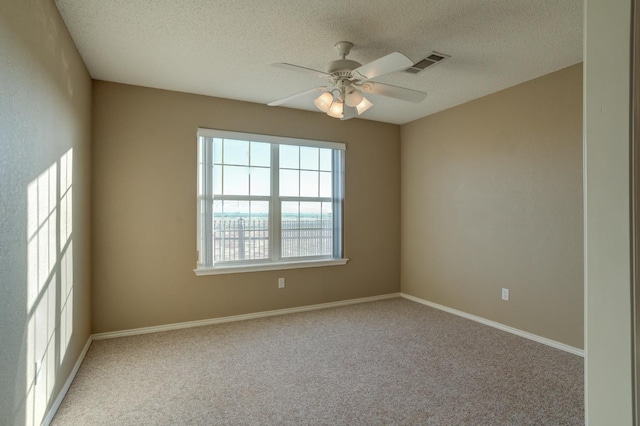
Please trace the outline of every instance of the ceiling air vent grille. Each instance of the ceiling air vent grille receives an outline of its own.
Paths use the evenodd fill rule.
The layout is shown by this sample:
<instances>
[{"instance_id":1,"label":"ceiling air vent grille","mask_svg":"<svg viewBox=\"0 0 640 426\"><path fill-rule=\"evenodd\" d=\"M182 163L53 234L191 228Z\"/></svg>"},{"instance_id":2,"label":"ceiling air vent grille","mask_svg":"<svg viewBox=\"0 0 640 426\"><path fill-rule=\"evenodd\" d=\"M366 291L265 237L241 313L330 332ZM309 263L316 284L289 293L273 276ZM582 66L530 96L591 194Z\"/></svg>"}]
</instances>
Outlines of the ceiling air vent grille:
<instances>
[{"instance_id":1,"label":"ceiling air vent grille","mask_svg":"<svg viewBox=\"0 0 640 426\"><path fill-rule=\"evenodd\" d=\"M442 62L451 56L434 51L424 58L420 60L410 67L404 71L411 74L417 74L423 71L428 68L432 67Z\"/></svg>"}]
</instances>

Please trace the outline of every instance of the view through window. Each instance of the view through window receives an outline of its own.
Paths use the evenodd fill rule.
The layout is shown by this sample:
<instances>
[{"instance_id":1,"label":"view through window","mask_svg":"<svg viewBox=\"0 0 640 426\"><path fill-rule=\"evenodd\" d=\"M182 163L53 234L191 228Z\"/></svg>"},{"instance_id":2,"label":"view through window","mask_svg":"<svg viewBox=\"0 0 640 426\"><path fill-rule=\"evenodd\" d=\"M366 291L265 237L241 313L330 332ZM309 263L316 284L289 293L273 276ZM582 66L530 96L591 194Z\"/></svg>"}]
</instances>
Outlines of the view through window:
<instances>
[{"instance_id":1,"label":"view through window","mask_svg":"<svg viewBox=\"0 0 640 426\"><path fill-rule=\"evenodd\" d=\"M337 143L255 135L200 129L198 136L198 201L199 205L198 232L199 267L208 268L216 266L326 259L338 259L342 257L342 217L344 162L344 145Z\"/></svg>"}]
</instances>

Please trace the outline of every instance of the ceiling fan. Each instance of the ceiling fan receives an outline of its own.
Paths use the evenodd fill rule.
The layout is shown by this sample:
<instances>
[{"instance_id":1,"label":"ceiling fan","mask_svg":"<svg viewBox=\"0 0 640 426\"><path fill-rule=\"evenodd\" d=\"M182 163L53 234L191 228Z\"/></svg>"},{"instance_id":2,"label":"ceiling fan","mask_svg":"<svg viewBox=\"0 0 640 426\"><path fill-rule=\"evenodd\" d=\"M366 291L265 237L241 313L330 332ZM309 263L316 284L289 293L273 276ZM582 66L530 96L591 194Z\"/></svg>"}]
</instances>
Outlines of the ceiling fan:
<instances>
[{"instance_id":1,"label":"ceiling fan","mask_svg":"<svg viewBox=\"0 0 640 426\"><path fill-rule=\"evenodd\" d=\"M337 42L335 47L342 59L331 61L327 66L325 72L297 65L286 63L277 63L272 65L287 69L313 74L328 81L328 85L317 87L268 103L269 106L278 106L295 99L316 92L322 92L314 101L315 106L321 111L332 117L344 120L361 115L373 105L362 93L369 93L411 102L418 103L425 99L426 93L414 90L390 85L372 81L372 79L391 72L403 70L412 66L413 62L406 56L399 52L394 52L363 65L353 60L346 59L354 43L346 41Z\"/></svg>"}]
</instances>

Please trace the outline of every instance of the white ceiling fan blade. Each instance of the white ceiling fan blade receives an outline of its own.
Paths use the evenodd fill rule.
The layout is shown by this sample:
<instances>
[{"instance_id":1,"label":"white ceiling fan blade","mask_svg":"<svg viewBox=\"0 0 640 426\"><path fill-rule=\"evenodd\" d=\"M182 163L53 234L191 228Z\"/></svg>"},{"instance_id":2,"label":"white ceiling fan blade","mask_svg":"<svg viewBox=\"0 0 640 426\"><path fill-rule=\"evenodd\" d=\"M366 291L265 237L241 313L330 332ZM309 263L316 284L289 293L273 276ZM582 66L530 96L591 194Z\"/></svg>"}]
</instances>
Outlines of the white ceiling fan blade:
<instances>
[{"instance_id":1,"label":"white ceiling fan blade","mask_svg":"<svg viewBox=\"0 0 640 426\"><path fill-rule=\"evenodd\" d=\"M314 88L292 95L286 97L275 101L273 101L267 104L269 106L278 106L295 99L299 97L302 97L309 94L323 91L328 88L324 86L319 86Z\"/></svg>"},{"instance_id":2,"label":"white ceiling fan blade","mask_svg":"<svg viewBox=\"0 0 640 426\"><path fill-rule=\"evenodd\" d=\"M340 120L347 120L358 116L357 111L355 107L350 107L345 104L344 106L343 104L343 116Z\"/></svg>"},{"instance_id":3,"label":"white ceiling fan blade","mask_svg":"<svg viewBox=\"0 0 640 426\"><path fill-rule=\"evenodd\" d=\"M403 54L399 52L394 52L359 67L352 71L352 73L358 80L368 80L384 74L408 68L413 65L413 61Z\"/></svg>"},{"instance_id":4,"label":"white ceiling fan blade","mask_svg":"<svg viewBox=\"0 0 640 426\"><path fill-rule=\"evenodd\" d=\"M424 92L381 83L373 82L369 81L364 83L360 86L363 92L384 96L415 103L420 103L426 98L427 94Z\"/></svg>"},{"instance_id":5,"label":"white ceiling fan blade","mask_svg":"<svg viewBox=\"0 0 640 426\"><path fill-rule=\"evenodd\" d=\"M323 78L330 77L330 74L325 72L305 67L287 63L275 63L271 65L281 68L314 75L318 77Z\"/></svg>"}]
</instances>

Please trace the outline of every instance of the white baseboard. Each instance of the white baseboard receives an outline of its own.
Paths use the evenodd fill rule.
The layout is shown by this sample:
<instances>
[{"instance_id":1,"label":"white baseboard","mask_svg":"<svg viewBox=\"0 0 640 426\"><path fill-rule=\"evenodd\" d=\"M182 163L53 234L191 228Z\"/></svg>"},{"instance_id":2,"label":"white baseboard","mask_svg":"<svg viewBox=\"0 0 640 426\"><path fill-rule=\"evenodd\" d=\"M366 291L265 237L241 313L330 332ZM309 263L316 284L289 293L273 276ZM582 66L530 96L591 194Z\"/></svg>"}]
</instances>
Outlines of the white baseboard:
<instances>
[{"instance_id":1,"label":"white baseboard","mask_svg":"<svg viewBox=\"0 0 640 426\"><path fill-rule=\"evenodd\" d=\"M391 293L389 294L325 303L298 307L267 311L231 316L170 324L125 330L112 332L99 333L92 335L93 340L98 340L152 333L173 330L209 325L239 321L282 315L336 307L401 297L401 293Z\"/></svg>"},{"instance_id":2,"label":"white baseboard","mask_svg":"<svg viewBox=\"0 0 640 426\"><path fill-rule=\"evenodd\" d=\"M428 306L480 323L532 340L579 356L584 357L584 350L580 349L546 338L524 331L493 321L457 310L404 293L400 293L400 296L409 300Z\"/></svg>"},{"instance_id":3,"label":"white baseboard","mask_svg":"<svg viewBox=\"0 0 640 426\"><path fill-rule=\"evenodd\" d=\"M392 293L388 294L319 304L261 312L203 320L178 323L119 331L113 332L101 333L90 335L69 376L43 420L42 425L49 426L68 391L83 361L92 341L97 340L128 336L195 327L207 325L260 318L330 308L400 297L400 293Z\"/></svg>"},{"instance_id":4,"label":"white baseboard","mask_svg":"<svg viewBox=\"0 0 640 426\"><path fill-rule=\"evenodd\" d=\"M42 423L45 426L49 426L68 391L83 361L92 341L97 340L144 334L216 324L275 316L343 306L376 301L400 297L487 325L561 350L583 357L585 352L580 349L490 320L470 314L413 296L403 293L392 293L388 294L305 306L275 310L203 320L186 322L157 326L94 334L90 335L71 372L46 415Z\"/></svg>"},{"instance_id":5,"label":"white baseboard","mask_svg":"<svg viewBox=\"0 0 640 426\"><path fill-rule=\"evenodd\" d=\"M80 367L91 344L92 340L92 336L90 335L71 372L57 396L54 402L48 411L42 423L45 426L49 426L59 408L71 385Z\"/></svg>"}]
</instances>

